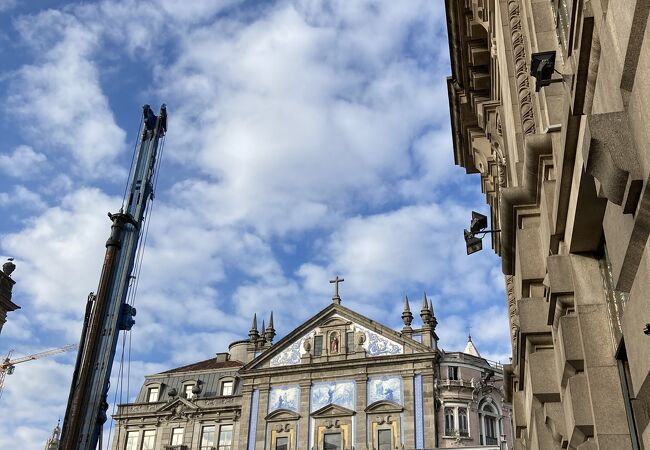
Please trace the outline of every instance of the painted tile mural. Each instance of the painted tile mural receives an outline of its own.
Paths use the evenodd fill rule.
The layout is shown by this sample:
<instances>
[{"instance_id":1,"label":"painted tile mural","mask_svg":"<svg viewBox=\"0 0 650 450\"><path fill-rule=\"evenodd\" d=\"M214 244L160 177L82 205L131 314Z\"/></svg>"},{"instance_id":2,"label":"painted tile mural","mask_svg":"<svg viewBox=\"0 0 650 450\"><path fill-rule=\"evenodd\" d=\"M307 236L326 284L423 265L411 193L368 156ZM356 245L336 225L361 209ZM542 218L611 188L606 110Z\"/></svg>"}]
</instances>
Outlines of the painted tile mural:
<instances>
[{"instance_id":1,"label":"painted tile mural","mask_svg":"<svg viewBox=\"0 0 650 450\"><path fill-rule=\"evenodd\" d=\"M312 331L291 344L281 352L272 358L270 362L270 367L278 367L299 364L301 356L306 352L303 347L303 342L309 337L316 333Z\"/></svg>"},{"instance_id":2,"label":"painted tile mural","mask_svg":"<svg viewBox=\"0 0 650 450\"><path fill-rule=\"evenodd\" d=\"M368 356L373 356L394 355L403 353L403 346L393 341L358 324L353 324L352 328L356 331L361 331L365 333L366 339L363 346L366 351Z\"/></svg>"},{"instance_id":3,"label":"painted tile mural","mask_svg":"<svg viewBox=\"0 0 650 450\"><path fill-rule=\"evenodd\" d=\"M368 382L368 386L367 390L368 394L368 405L381 400L388 400L399 404L403 404L402 399L402 378L399 376L386 376L382 377L371 377Z\"/></svg>"},{"instance_id":4,"label":"painted tile mural","mask_svg":"<svg viewBox=\"0 0 650 450\"><path fill-rule=\"evenodd\" d=\"M279 409L286 409L299 412L300 390L299 386L294 386L272 387L269 394L269 413Z\"/></svg>"},{"instance_id":5,"label":"painted tile mural","mask_svg":"<svg viewBox=\"0 0 650 450\"><path fill-rule=\"evenodd\" d=\"M314 383L311 392L311 412L316 411L330 404L335 404L349 409L354 411L356 398L355 391L355 381L335 381L333 382L328 382Z\"/></svg>"}]
</instances>

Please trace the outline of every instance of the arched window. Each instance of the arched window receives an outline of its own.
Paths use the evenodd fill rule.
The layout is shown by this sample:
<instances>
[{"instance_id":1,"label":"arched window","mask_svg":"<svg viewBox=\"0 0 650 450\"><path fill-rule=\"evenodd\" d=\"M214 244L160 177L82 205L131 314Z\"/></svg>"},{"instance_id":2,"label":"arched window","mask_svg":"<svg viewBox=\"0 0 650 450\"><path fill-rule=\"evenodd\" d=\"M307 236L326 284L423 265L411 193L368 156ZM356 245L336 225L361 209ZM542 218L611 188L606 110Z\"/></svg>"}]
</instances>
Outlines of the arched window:
<instances>
[{"instance_id":1,"label":"arched window","mask_svg":"<svg viewBox=\"0 0 650 450\"><path fill-rule=\"evenodd\" d=\"M486 397L480 404L479 412L481 425L481 444L486 445L498 445L500 432L499 427L499 418L500 414L492 399Z\"/></svg>"}]
</instances>

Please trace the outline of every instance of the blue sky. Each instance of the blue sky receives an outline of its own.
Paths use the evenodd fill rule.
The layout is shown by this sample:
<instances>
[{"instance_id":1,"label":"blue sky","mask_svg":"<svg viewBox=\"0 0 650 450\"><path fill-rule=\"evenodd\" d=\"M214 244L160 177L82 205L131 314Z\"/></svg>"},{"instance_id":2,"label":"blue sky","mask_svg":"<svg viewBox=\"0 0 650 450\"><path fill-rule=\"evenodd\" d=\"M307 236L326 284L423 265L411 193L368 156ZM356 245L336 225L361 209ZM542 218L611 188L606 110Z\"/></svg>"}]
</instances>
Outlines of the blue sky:
<instances>
[{"instance_id":1,"label":"blue sky","mask_svg":"<svg viewBox=\"0 0 650 450\"><path fill-rule=\"evenodd\" d=\"M340 289L344 304L394 328L400 328L403 297L407 293L417 309L424 290L433 300L443 349L463 350L469 325L477 347L488 359L507 360L509 345L503 283L497 258L489 249L467 258L462 237L472 209L486 212L478 178L453 165L445 78L450 74L443 3L429 0L379 1L248 1L176 0L76 2L0 0L0 218L0 258L16 257L14 300L23 308L11 314L0 338L0 353L27 354L78 341L85 299L96 288L110 224L105 213L119 209L143 103L168 104L169 126L136 303L138 312L132 336L129 390L121 389L123 401L133 397L144 375L210 357L235 340L245 338L254 312L265 318L272 309L280 337L329 303L332 292L328 280L338 273L346 278ZM8 380L0 405L0 448L40 449L64 408L75 355L69 354L22 364Z\"/></svg>"}]
</instances>

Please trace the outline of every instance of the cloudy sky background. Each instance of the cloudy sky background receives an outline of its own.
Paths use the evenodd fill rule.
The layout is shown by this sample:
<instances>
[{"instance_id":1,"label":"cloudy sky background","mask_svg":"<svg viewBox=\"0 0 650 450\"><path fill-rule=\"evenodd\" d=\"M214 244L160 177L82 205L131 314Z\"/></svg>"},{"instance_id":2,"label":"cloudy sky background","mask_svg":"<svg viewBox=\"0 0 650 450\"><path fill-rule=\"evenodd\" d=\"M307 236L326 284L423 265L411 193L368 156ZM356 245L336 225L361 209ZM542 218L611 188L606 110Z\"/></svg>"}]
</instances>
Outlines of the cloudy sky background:
<instances>
[{"instance_id":1,"label":"cloudy sky background","mask_svg":"<svg viewBox=\"0 0 650 450\"><path fill-rule=\"evenodd\" d=\"M110 398L132 399L145 375L210 357L232 341L245 338L254 312L265 318L272 309L280 337L330 302L332 275L345 276L340 292L345 305L394 328L400 328L403 297L407 293L418 311L424 289L433 300L442 348L454 351L463 349L469 325L478 349L489 359L507 361L509 345L503 283L496 256L489 250L467 257L462 236L472 209L487 212L477 176L466 176L453 162L445 79L450 73L443 3L429 0L296 0L292 1L190 0L69 2L0 0L0 241L0 258L16 257L14 299L23 309L10 314L0 338L0 354L15 348L16 357L78 341L86 295L96 289L110 225L106 212L119 210L143 103L168 105L169 127L136 302L138 312L131 340L130 377L121 390L114 375ZM64 412L75 355L71 353L22 364L8 377L0 406L0 448L41 449L56 421Z\"/></svg>"}]
</instances>

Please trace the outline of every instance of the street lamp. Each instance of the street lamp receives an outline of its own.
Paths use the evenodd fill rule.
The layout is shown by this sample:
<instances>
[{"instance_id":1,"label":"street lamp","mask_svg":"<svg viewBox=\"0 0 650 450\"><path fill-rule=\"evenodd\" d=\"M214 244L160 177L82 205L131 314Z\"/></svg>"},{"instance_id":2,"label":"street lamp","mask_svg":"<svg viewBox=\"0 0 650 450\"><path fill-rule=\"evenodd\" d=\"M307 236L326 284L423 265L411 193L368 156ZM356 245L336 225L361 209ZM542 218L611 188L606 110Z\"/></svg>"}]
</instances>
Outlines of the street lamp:
<instances>
[{"instance_id":1,"label":"street lamp","mask_svg":"<svg viewBox=\"0 0 650 450\"><path fill-rule=\"evenodd\" d=\"M535 87L535 91L539 92L541 88L557 82L563 82L564 78L556 79L552 79L553 72L563 75L555 70L555 63L556 51L551 51L549 52L542 52L531 54L530 75L534 77L536 81Z\"/></svg>"},{"instance_id":2,"label":"street lamp","mask_svg":"<svg viewBox=\"0 0 650 450\"><path fill-rule=\"evenodd\" d=\"M482 238L488 233L496 233L501 231L499 230L486 230L488 223L487 216L481 214L472 210L472 218L469 230L465 229L464 232L464 238L466 243L467 255L475 253L482 250Z\"/></svg>"}]
</instances>

